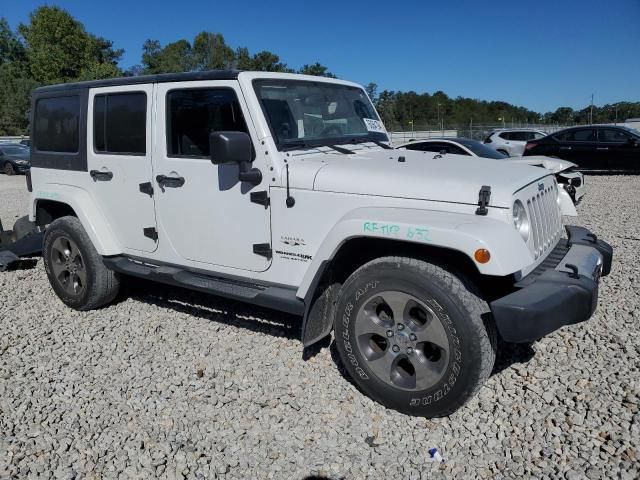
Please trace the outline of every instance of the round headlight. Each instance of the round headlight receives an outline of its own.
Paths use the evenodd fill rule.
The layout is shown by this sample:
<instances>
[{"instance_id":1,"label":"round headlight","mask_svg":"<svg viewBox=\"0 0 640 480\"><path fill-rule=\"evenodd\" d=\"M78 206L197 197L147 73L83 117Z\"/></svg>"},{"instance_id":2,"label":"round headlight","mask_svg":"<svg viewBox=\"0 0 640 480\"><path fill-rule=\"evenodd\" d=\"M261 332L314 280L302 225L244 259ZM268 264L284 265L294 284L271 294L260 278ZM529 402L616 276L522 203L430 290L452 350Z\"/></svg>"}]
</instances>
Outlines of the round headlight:
<instances>
[{"instance_id":1,"label":"round headlight","mask_svg":"<svg viewBox=\"0 0 640 480\"><path fill-rule=\"evenodd\" d=\"M513 207L513 219L514 225L525 242L527 242L529 237L530 228L529 227L529 220L525 208L520 200L515 200Z\"/></svg>"}]
</instances>

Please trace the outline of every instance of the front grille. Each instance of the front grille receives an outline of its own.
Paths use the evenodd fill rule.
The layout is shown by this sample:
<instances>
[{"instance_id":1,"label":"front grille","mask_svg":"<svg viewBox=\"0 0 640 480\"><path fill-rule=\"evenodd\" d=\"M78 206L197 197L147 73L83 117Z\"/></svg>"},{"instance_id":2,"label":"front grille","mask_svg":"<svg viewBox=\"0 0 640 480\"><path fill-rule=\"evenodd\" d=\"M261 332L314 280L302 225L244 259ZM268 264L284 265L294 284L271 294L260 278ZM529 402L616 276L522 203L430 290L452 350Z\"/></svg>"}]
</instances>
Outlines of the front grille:
<instances>
[{"instance_id":1,"label":"front grille","mask_svg":"<svg viewBox=\"0 0 640 480\"><path fill-rule=\"evenodd\" d=\"M569 250L569 242L565 239L560 239L560 240L543 261L532 271L525 277L516 284L520 288L530 285L541 275L548 270L555 269L562 259L565 257Z\"/></svg>"},{"instance_id":2,"label":"front grille","mask_svg":"<svg viewBox=\"0 0 640 480\"><path fill-rule=\"evenodd\" d=\"M531 225L532 246L535 259L537 259L551 247L555 246L561 234L561 217L559 207L557 201L558 192L556 182L546 187L527 200L527 209Z\"/></svg>"}]
</instances>

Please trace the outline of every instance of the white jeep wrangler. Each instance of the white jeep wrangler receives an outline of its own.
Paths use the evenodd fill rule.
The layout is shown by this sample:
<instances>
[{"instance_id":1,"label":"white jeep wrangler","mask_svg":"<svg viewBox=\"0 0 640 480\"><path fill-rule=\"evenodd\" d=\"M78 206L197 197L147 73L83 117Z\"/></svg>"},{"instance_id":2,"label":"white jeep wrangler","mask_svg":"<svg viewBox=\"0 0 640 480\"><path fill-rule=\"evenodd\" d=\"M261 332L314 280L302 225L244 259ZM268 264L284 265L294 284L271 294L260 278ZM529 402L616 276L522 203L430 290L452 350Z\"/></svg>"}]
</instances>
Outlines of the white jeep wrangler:
<instances>
[{"instance_id":1,"label":"white jeep wrangler","mask_svg":"<svg viewBox=\"0 0 640 480\"><path fill-rule=\"evenodd\" d=\"M117 294L121 275L141 277L255 304L303 316L301 337L306 347L335 331L336 346L346 368L362 391L384 405L412 415L443 416L456 410L477 391L493 369L498 332L507 342L530 342L564 325L587 320L596 308L599 277L611 271L612 248L585 229L567 226L567 239L562 236L561 209L555 177L541 169L455 155L433 160L435 153L392 150L384 127L363 88L351 82L299 75L227 71L215 71L113 79L42 87L34 91L32 109L31 221L44 228L43 259L52 288L66 305L83 311L108 304Z\"/></svg>"}]
</instances>

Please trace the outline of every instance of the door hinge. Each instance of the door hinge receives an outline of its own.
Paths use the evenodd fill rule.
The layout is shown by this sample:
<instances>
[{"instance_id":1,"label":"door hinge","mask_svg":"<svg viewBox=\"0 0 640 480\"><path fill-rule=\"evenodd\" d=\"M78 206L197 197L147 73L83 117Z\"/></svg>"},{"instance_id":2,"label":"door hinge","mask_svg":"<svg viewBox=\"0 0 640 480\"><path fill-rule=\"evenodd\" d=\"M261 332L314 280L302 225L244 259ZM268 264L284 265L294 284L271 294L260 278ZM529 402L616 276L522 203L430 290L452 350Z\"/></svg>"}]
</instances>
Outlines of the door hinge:
<instances>
[{"instance_id":1,"label":"door hinge","mask_svg":"<svg viewBox=\"0 0 640 480\"><path fill-rule=\"evenodd\" d=\"M271 259L272 257L272 252L271 245L268 243L260 243L256 244L253 244L253 253L266 257L267 259Z\"/></svg>"},{"instance_id":2,"label":"door hinge","mask_svg":"<svg viewBox=\"0 0 640 480\"><path fill-rule=\"evenodd\" d=\"M266 208L270 205L270 198L267 191L258 191L256 192L251 192L250 195L250 200L253 204L254 203L262 205Z\"/></svg>"},{"instance_id":3,"label":"door hinge","mask_svg":"<svg viewBox=\"0 0 640 480\"><path fill-rule=\"evenodd\" d=\"M149 238L155 241L156 243L158 240L158 235L157 231L155 227L148 227L143 229L144 236Z\"/></svg>"},{"instance_id":4,"label":"door hinge","mask_svg":"<svg viewBox=\"0 0 640 480\"><path fill-rule=\"evenodd\" d=\"M139 184L139 191L152 197L154 192L153 187L151 182L147 182Z\"/></svg>"},{"instance_id":5,"label":"door hinge","mask_svg":"<svg viewBox=\"0 0 640 480\"><path fill-rule=\"evenodd\" d=\"M478 206L479 206L476 210L476 215L486 216L488 213L488 209L486 208L489 203L491 195L491 187L485 185L481 187L479 193Z\"/></svg>"}]
</instances>

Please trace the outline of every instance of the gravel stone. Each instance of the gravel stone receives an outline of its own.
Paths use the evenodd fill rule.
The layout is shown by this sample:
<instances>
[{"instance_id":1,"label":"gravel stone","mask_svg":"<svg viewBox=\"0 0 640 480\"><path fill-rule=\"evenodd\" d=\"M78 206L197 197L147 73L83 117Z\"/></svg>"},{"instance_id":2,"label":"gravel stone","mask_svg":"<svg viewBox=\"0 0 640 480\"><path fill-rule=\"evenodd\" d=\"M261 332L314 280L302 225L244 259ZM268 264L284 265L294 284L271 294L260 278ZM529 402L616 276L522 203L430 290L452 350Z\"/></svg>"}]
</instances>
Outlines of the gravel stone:
<instances>
[{"instance_id":1,"label":"gravel stone","mask_svg":"<svg viewBox=\"0 0 640 480\"><path fill-rule=\"evenodd\" d=\"M142 478L189 479L303 478L315 475L336 478L638 478L640 474L640 343L638 333L640 314L640 241L639 176L586 177L588 194L578 208L581 217L567 221L588 227L615 247L614 271L601 283L599 309L588 323L566 327L530 345L502 345L494 372L476 398L448 418L430 420L408 417L378 405L361 394L334 363L335 349L328 341L304 362L298 318L188 291L129 279L116 303L98 311L76 312L65 307L52 293L40 259L0 275L0 478ZM24 176L0 177L0 216L6 229L28 210ZM435 446L446 460L445 464L430 463L427 451Z\"/></svg>"}]
</instances>

